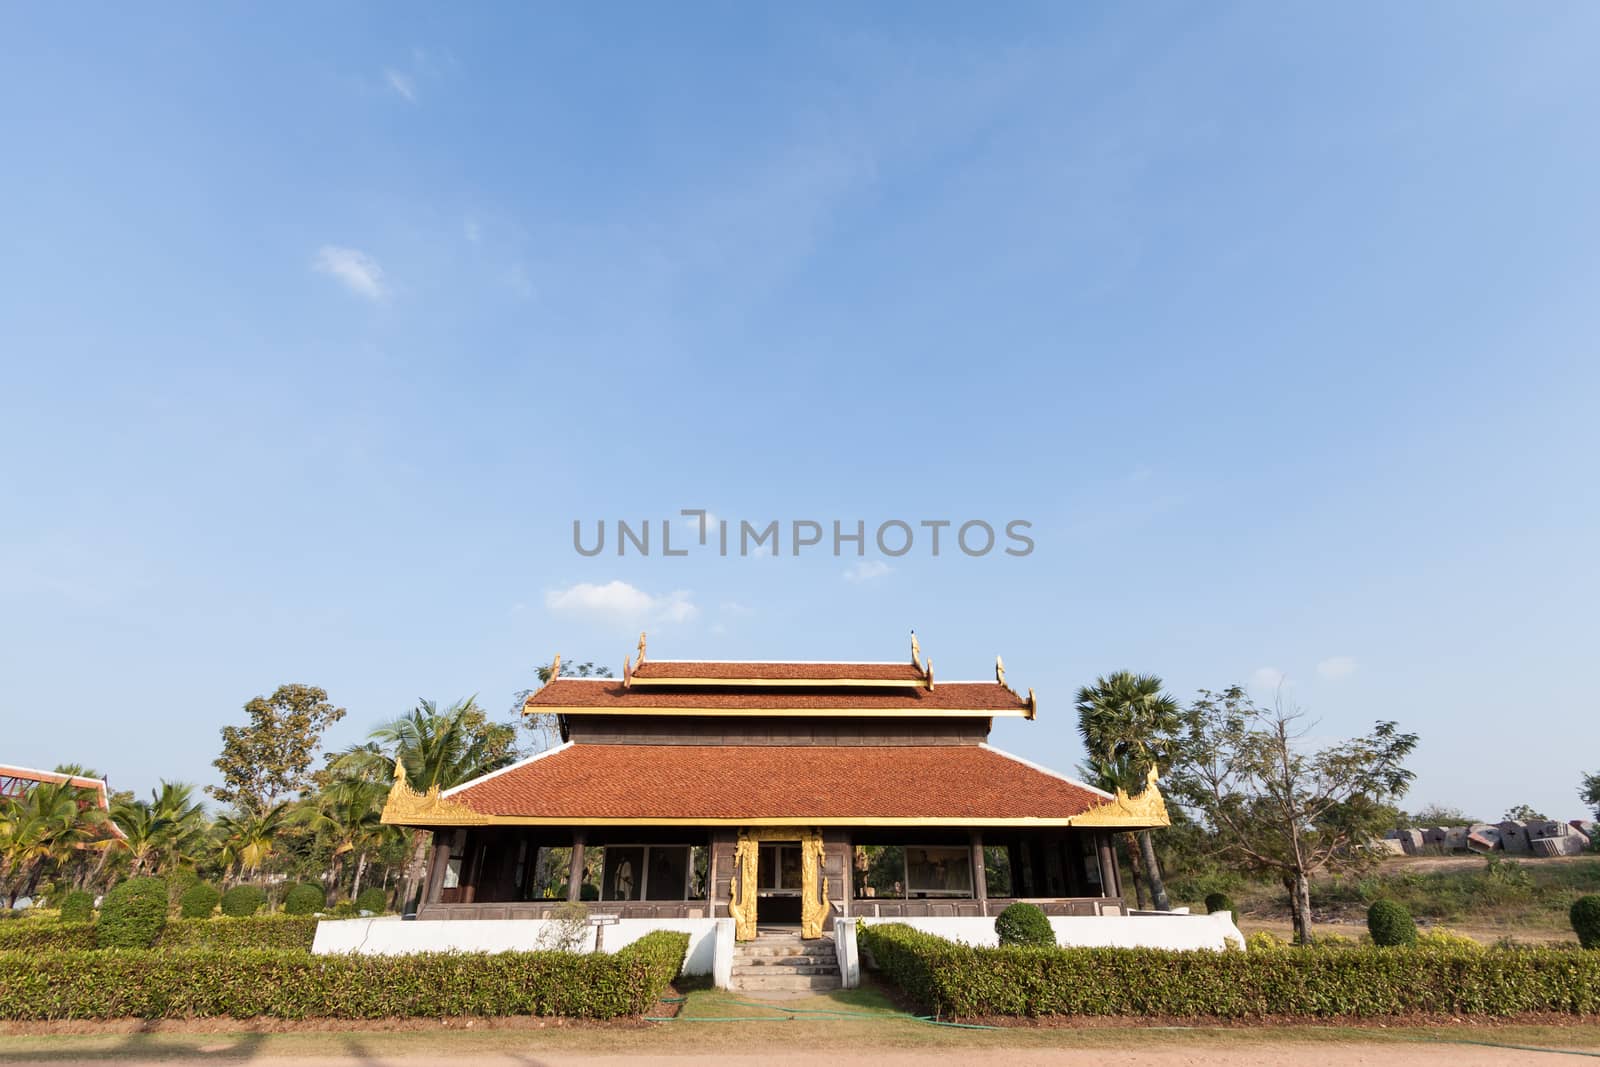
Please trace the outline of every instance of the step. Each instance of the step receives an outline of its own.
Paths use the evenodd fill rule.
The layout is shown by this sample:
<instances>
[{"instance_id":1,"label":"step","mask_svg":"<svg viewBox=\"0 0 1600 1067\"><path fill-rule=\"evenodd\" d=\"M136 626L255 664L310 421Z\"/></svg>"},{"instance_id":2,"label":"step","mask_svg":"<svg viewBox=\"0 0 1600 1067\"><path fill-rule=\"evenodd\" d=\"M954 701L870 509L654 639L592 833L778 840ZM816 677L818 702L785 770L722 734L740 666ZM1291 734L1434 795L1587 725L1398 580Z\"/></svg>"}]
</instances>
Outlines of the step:
<instances>
[{"instance_id":1,"label":"step","mask_svg":"<svg viewBox=\"0 0 1600 1067\"><path fill-rule=\"evenodd\" d=\"M733 966L758 967L772 969L792 969L798 967L817 966L837 968L838 964L837 958L831 954L824 956L750 957L734 956Z\"/></svg>"},{"instance_id":2,"label":"step","mask_svg":"<svg viewBox=\"0 0 1600 1067\"><path fill-rule=\"evenodd\" d=\"M780 967L766 966L751 966L735 964L730 971L735 977L743 975L750 976L795 974L802 975L839 975L839 969L835 963Z\"/></svg>"},{"instance_id":3,"label":"step","mask_svg":"<svg viewBox=\"0 0 1600 1067\"><path fill-rule=\"evenodd\" d=\"M734 976L733 985L738 989L748 991L809 991L840 989L843 983L837 974L825 975L776 975Z\"/></svg>"},{"instance_id":4,"label":"step","mask_svg":"<svg viewBox=\"0 0 1600 1067\"><path fill-rule=\"evenodd\" d=\"M735 948L736 953L763 956L781 956L815 954L823 954L832 955L836 953L836 946L831 942L814 942L804 942L788 945L774 945L757 942L736 943Z\"/></svg>"}]
</instances>

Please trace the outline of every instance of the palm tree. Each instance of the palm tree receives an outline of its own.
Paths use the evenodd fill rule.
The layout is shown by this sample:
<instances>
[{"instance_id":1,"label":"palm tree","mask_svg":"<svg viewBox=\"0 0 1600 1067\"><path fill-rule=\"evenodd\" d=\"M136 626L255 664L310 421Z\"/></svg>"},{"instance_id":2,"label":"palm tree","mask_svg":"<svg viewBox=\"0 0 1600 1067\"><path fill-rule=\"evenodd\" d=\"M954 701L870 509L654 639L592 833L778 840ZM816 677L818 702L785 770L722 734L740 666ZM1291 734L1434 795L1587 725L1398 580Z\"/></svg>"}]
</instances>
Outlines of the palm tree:
<instances>
[{"instance_id":1,"label":"palm tree","mask_svg":"<svg viewBox=\"0 0 1600 1067\"><path fill-rule=\"evenodd\" d=\"M283 829L287 819L289 804L287 800L264 812L246 811L224 815L217 820L216 827L222 839L221 857L225 871L237 864L239 880L255 876L276 848L276 839Z\"/></svg>"},{"instance_id":2,"label":"palm tree","mask_svg":"<svg viewBox=\"0 0 1600 1067\"><path fill-rule=\"evenodd\" d=\"M1179 704L1164 691L1160 677L1119 671L1078 690L1076 702L1080 732L1097 785L1108 791L1122 790L1131 796L1143 791L1152 770L1159 773L1166 754L1166 739L1178 730ZM1138 849L1155 908L1164 911L1171 909L1149 830L1137 833Z\"/></svg>"},{"instance_id":3,"label":"palm tree","mask_svg":"<svg viewBox=\"0 0 1600 1067\"><path fill-rule=\"evenodd\" d=\"M125 838L115 843L115 847L130 854L131 875L160 874L182 864L192 863L195 851L203 840L207 829L204 807L193 798L194 785L162 781L159 790L152 790L150 801L134 800L117 805L111 816L123 833Z\"/></svg>"},{"instance_id":4,"label":"palm tree","mask_svg":"<svg viewBox=\"0 0 1600 1067\"><path fill-rule=\"evenodd\" d=\"M339 887L345 854L358 852L358 867L352 897L359 891L359 882L366 852L382 828L381 811L386 789L380 784L356 776L335 779L327 788L307 800L295 813L294 821L310 829L327 841L331 848L332 864L326 881L336 892Z\"/></svg>"},{"instance_id":5,"label":"palm tree","mask_svg":"<svg viewBox=\"0 0 1600 1067\"><path fill-rule=\"evenodd\" d=\"M8 906L14 906L17 898L34 894L47 866L63 867L80 849L101 846L107 816L98 806L95 793L70 783L40 783L33 786L24 796L7 798L0 809L0 885L4 886Z\"/></svg>"},{"instance_id":6,"label":"palm tree","mask_svg":"<svg viewBox=\"0 0 1600 1067\"><path fill-rule=\"evenodd\" d=\"M367 744L352 747L333 762L333 771L376 781L391 780L396 762L403 764L409 786L421 794L435 788L447 789L505 765L515 757L515 726L490 723L474 698L456 702L441 711L433 700L421 700L410 712L372 730ZM413 829L411 858L406 869L402 905L411 901L425 874L429 831Z\"/></svg>"}]
</instances>

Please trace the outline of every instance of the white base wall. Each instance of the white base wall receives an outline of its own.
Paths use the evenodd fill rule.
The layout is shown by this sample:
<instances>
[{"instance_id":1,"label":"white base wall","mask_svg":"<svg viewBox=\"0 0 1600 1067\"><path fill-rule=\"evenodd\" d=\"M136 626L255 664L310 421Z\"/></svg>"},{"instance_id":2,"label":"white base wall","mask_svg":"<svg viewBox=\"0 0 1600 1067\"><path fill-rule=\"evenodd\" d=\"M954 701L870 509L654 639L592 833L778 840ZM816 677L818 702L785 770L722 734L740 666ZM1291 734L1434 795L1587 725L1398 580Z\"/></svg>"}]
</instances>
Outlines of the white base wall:
<instances>
[{"instance_id":1,"label":"white base wall","mask_svg":"<svg viewBox=\"0 0 1600 1067\"><path fill-rule=\"evenodd\" d=\"M1245 942L1230 913L1195 915L1175 913L1158 913L1130 916L1051 916L1049 920L1061 947L1141 947L1173 950L1226 949L1229 938L1242 950ZM993 917L909 917L905 918L860 918L862 924L901 923L930 934L974 946L998 946Z\"/></svg>"},{"instance_id":2,"label":"white base wall","mask_svg":"<svg viewBox=\"0 0 1600 1067\"><path fill-rule=\"evenodd\" d=\"M555 924L547 920L429 920L407 921L394 916L318 922L312 951L316 954L344 953L398 955L427 952L477 952L536 951L546 947L540 940L545 927ZM623 919L604 928L603 950L613 952L656 930L686 932L690 939L683 970L687 975L713 974L717 962L720 927L726 923L726 940L729 944L727 970L731 978L732 921L708 919ZM587 943L580 951L594 951L593 927Z\"/></svg>"}]
</instances>

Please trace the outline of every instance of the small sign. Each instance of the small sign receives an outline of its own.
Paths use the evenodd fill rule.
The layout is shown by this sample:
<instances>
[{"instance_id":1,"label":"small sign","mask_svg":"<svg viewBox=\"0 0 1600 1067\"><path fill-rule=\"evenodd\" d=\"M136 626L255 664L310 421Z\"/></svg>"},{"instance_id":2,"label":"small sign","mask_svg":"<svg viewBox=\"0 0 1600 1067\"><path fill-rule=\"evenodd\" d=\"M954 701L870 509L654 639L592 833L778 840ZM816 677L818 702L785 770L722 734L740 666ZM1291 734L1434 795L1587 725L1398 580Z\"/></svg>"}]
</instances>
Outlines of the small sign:
<instances>
[{"instance_id":1,"label":"small sign","mask_svg":"<svg viewBox=\"0 0 1600 1067\"><path fill-rule=\"evenodd\" d=\"M620 916L616 914L592 914L587 917L587 922L591 925L599 926L615 924L620 921Z\"/></svg>"}]
</instances>

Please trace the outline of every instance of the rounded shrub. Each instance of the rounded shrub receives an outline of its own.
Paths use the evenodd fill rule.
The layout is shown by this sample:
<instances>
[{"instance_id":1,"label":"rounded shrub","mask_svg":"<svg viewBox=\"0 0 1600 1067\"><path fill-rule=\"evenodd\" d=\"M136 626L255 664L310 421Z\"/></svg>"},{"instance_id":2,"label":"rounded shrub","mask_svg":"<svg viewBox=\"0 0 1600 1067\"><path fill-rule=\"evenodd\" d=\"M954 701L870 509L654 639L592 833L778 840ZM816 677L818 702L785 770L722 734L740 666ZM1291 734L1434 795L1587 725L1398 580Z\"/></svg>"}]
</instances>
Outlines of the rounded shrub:
<instances>
[{"instance_id":1,"label":"rounded shrub","mask_svg":"<svg viewBox=\"0 0 1600 1067\"><path fill-rule=\"evenodd\" d=\"M1578 899L1571 907L1569 914L1570 922L1583 948L1600 950L1600 895L1587 895Z\"/></svg>"},{"instance_id":2,"label":"rounded shrub","mask_svg":"<svg viewBox=\"0 0 1600 1067\"><path fill-rule=\"evenodd\" d=\"M249 885L240 885L231 888L221 895L220 905L222 913L226 916L238 918L252 916L266 904L266 895L260 887Z\"/></svg>"},{"instance_id":3,"label":"rounded shrub","mask_svg":"<svg viewBox=\"0 0 1600 1067\"><path fill-rule=\"evenodd\" d=\"M1001 945L1022 945L1054 947L1056 943L1055 934L1044 911L1036 905L1020 902L1007 906L995 920L995 927Z\"/></svg>"},{"instance_id":4,"label":"rounded shrub","mask_svg":"<svg viewBox=\"0 0 1600 1067\"><path fill-rule=\"evenodd\" d=\"M1236 911L1234 902L1226 893L1215 892L1205 895L1204 904L1208 915L1225 912L1231 913Z\"/></svg>"},{"instance_id":5,"label":"rounded shrub","mask_svg":"<svg viewBox=\"0 0 1600 1067\"><path fill-rule=\"evenodd\" d=\"M1410 913L1404 906L1393 900L1378 900L1368 910L1367 923L1374 944L1383 947L1395 947L1415 944L1418 937L1417 927Z\"/></svg>"},{"instance_id":6,"label":"rounded shrub","mask_svg":"<svg viewBox=\"0 0 1600 1067\"><path fill-rule=\"evenodd\" d=\"M99 920L95 928L97 946L101 948L121 948L144 949L152 947L167 922L167 887L162 879L151 877L138 877L122 882L107 893L103 901Z\"/></svg>"},{"instance_id":7,"label":"rounded shrub","mask_svg":"<svg viewBox=\"0 0 1600 1067\"><path fill-rule=\"evenodd\" d=\"M180 867L164 875L168 885L169 912L181 909L181 902L184 894L201 880L193 869Z\"/></svg>"},{"instance_id":8,"label":"rounded shrub","mask_svg":"<svg viewBox=\"0 0 1600 1067\"><path fill-rule=\"evenodd\" d=\"M355 904L358 910L381 914L387 909L387 892L380 887L369 887L360 892L355 899Z\"/></svg>"},{"instance_id":9,"label":"rounded shrub","mask_svg":"<svg viewBox=\"0 0 1600 1067\"><path fill-rule=\"evenodd\" d=\"M290 889L284 901L283 912L288 915L310 915L323 910L326 904L325 893L321 886L309 883L301 883Z\"/></svg>"},{"instance_id":10,"label":"rounded shrub","mask_svg":"<svg viewBox=\"0 0 1600 1067\"><path fill-rule=\"evenodd\" d=\"M92 894L81 890L67 893L62 897L60 905L60 918L62 922L79 923L92 921L94 916L94 899Z\"/></svg>"},{"instance_id":11,"label":"rounded shrub","mask_svg":"<svg viewBox=\"0 0 1600 1067\"><path fill-rule=\"evenodd\" d=\"M221 899L221 893L213 886L204 882L197 882L186 890L180 899L180 914L183 919L199 919L210 918L216 909Z\"/></svg>"}]
</instances>

